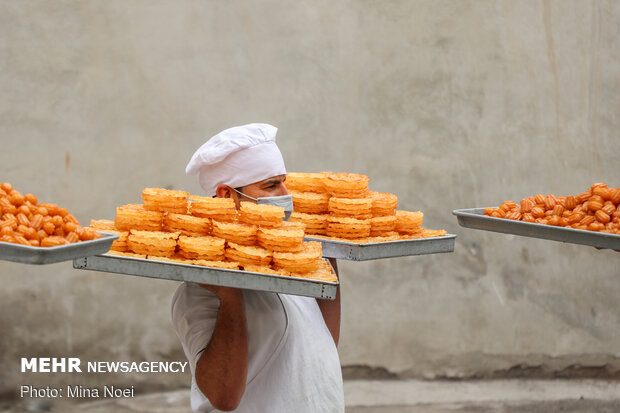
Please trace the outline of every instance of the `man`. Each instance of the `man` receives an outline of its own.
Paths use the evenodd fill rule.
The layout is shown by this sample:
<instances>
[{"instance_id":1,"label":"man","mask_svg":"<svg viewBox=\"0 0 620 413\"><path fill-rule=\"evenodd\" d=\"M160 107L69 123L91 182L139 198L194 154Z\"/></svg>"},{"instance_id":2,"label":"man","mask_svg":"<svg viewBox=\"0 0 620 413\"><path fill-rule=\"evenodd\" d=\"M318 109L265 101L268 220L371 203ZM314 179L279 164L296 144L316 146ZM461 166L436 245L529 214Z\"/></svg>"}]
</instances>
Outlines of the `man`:
<instances>
[{"instance_id":1,"label":"man","mask_svg":"<svg viewBox=\"0 0 620 413\"><path fill-rule=\"evenodd\" d=\"M172 319L190 365L192 374L191 403L193 410L201 412L224 411L267 413L295 413L344 412L344 403L342 377L337 350L340 322L340 302L339 291L334 301L312 298L191 283L183 283L174 294L172 305ZM225 130L209 140L196 151L185 170L189 174L199 173L199 182L207 195L234 199L238 208L240 200L266 203L289 198L285 185L286 172L281 154L275 143L276 128L266 124L251 124Z\"/></svg>"}]
</instances>

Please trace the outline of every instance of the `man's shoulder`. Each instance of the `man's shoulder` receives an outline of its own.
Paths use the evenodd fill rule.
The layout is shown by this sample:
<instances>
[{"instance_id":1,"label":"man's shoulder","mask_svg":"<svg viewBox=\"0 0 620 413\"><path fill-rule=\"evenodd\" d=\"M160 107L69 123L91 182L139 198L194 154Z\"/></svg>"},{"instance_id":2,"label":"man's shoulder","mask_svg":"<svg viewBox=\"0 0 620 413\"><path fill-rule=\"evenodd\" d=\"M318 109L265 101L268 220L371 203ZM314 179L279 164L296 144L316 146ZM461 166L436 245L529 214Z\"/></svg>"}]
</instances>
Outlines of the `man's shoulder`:
<instances>
[{"instance_id":1,"label":"man's shoulder","mask_svg":"<svg viewBox=\"0 0 620 413\"><path fill-rule=\"evenodd\" d=\"M197 304L216 303L219 305L219 299L214 293L203 288L198 283L192 282L182 282L176 290L172 298L172 312L183 311L187 308Z\"/></svg>"},{"instance_id":2,"label":"man's shoulder","mask_svg":"<svg viewBox=\"0 0 620 413\"><path fill-rule=\"evenodd\" d=\"M190 293L195 293L201 288L197 283L184 281L180 283L175 292L172 299L173 303L178 300L186 297Z\"/></svg>"}]
</instances>

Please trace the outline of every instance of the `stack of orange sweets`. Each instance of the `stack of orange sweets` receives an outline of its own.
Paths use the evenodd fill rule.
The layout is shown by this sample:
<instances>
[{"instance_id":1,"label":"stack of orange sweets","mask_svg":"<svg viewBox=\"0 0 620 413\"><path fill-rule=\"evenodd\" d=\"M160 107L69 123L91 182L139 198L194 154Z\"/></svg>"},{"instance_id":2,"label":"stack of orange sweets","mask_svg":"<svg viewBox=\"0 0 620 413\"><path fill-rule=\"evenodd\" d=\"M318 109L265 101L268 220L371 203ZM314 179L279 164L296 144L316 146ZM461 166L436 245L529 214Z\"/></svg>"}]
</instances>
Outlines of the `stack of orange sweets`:
<instances>
[{"instance_id":1,"label":"stack of orange sweets","mask_svg":"<svg viewBox=\"0 0 620 413\"><path fill-rule=\"evenodd\" d=\"M304 224L283 221L285 209L270 205L259 205L243 201L238 212L232 199L192 196L188 192L146 187L142 192L143 204L129 204L117 208L115 220L91 220L91 227L103 231L116 233L120 236L112 245L110 254L143 258L162 261L238 270L332 281L337 280L329 263L322 259L322 251L320 242L304 242Z\"/></svg>"},{"instance_id":2,"label":"stack of orange sweets","mask_svg":"<svg viewBox=\"0 0 620 413\"><path fill-rule=\"evenodd\" d=\"M323 172L319 173L289 173L285 183L293 198L295 211L289 220L306 224L306 232L313 238L327 239L359 243L371 243L441 236L446 234L446 230L430 230L422 228L423 213L419 211L412 212L397 209L398 197L391 193L368 191L369 177L359 174Z\"/></svg>"},{"instance_id":3,"label":"stack of orange sweets","mask_svg":"<svg viewBox=\"0 0 620 413\"><path fill-rule=\"evenodd\" d=\"M89 228L80 227L77 219L64 208L60 208L57 204L45 203L39 204L36 196L30 193L23 195L9 183L1 183L0 188L0 242L5 242L37 247L51 247L100 238L101 234Z\"/></svg>"},{"instance_id":4,"label":"stack of orange sweets","mask_svg":"<svg viewBox=\"0 0 620 413\"><path fill-rule=\"evenodd\" d=\"M545 195L541 194L522 199L519 205L511 201L504 201L499 208L486 208L483 213L489 216L549 225L616 234L620 234L620 188L609 187L604 183L595 183L586 191L581 194L566 196Z\"/></svg>"}]
</instances>

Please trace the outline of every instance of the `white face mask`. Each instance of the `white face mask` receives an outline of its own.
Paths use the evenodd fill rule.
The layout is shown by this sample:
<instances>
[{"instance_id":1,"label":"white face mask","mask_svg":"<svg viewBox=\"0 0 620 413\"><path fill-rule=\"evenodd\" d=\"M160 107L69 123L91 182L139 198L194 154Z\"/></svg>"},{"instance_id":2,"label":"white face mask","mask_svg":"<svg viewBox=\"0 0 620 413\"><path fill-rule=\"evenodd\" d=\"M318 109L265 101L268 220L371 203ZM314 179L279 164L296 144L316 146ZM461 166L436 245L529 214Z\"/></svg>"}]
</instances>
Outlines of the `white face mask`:
<instances>
[{"instance_id":1,"label":"white face mask","mask_svg":"<svg viewBox=\"0 0 620 413\"><path fill-rule=\"evenodd\" d=\"M234 188L232 189L242 196L253 200L260 204L272 205L284 208L285 212L285 216L284 220L287 221L293 211L293 202L291 194L285 195L268 197L264 197L254 198L239 191Z\"/></svg>"}]
</instances>

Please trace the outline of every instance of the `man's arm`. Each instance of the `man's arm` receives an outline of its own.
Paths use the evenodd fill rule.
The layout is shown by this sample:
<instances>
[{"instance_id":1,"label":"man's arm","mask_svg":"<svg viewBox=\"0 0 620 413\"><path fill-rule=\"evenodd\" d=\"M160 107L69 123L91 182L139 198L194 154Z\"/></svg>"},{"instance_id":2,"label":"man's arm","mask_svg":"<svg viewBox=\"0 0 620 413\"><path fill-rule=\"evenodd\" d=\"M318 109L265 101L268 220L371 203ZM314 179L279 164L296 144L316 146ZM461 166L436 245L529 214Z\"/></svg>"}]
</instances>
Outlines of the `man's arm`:
<instances>
[{"instance_id":1,"label":"man's arm","mask_svg":"<svg viewBox=\"0 0 620 413\"><path fill-rule=\"evenodd\" d=\"M233 410L238 406L245 391L248 367L248 339L245 309L242 291L234 288L210 286L201 284L201 287L213 292L221 299L215 327L211 340L197 362L195 374L196 382L199 388L217 410L228 411Z\"/></svg>"},{"instance_id":2,"label":"man's arm","mask_svg":"<svg viewBox=\"0 0 620 413\"><path fill-rule=\"evenodd\" d=\"M320 309L325 322L337 347L339 340L339 336L341 317L340 292L340 287L338 285L335 300L319 299L317 297L317 303ZM334 268L336 274L338 277L337 259L329 258L330 262Z\"/></svg>"}]
</instances>

